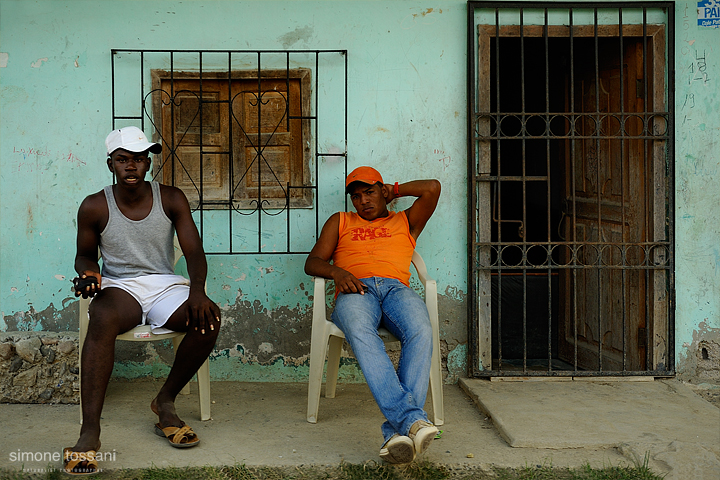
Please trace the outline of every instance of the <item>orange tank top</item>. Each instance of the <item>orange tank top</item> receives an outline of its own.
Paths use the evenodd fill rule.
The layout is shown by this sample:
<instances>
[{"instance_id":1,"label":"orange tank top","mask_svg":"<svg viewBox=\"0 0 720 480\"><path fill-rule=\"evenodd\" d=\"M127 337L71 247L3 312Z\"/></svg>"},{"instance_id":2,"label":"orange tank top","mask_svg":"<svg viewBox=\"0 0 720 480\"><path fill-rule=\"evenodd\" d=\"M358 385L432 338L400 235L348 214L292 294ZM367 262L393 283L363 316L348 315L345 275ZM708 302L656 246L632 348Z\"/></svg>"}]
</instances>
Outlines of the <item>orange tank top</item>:
<instances>
[{"instance_id":1,"label":"orange tank top","mask_svg":"<svg viewBox=\"0 0 720 480\"><path fill-rule=\"evenodd\" d=\"M396 279L409 286L410 270L410 265L416 242L409 232L409 225L405 212L389 212L389 216L369 221L362 219L356 212L341 212L339 222L339 235L338 244L332 257L333 264L350 272L358 279L376 276Z\"/></svg>"}]
</instances>

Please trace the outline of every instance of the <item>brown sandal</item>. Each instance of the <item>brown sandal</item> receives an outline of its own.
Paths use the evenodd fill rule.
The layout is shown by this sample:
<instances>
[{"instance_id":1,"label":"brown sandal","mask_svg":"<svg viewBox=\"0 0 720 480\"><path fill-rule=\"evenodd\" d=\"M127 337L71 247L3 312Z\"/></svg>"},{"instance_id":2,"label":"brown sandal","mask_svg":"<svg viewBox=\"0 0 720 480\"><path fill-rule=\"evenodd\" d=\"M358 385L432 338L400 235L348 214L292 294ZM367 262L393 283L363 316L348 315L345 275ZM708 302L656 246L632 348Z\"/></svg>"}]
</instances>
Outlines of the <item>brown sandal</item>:
<instances>
[{"instance_id":1,"label":"brown sandal","mask_svg":"<svg viewBox=\"0 0 720 480\"><path fill-rule=\"evenodd\" d=\"M173 426L162 428L158 422L155 426L155 433L159 436L166 437L171 446L178 448L188 448L196 446L200 441L200 440L190 426L184 425L181 427L175 427Z\"/></svg>"},{"instance_id":2,"label":"brown sandal","mask_svg":"<svg viewBox=\"0 0 720 480\"><path fill-rule=\"evenodd\" d=\"M90 450L83 452L76 452L72 450L72 447L67 447L63 449L63 469L65 473L72 475L92 475L98 473L97 451Z\"/></svg>"}]
</instances>

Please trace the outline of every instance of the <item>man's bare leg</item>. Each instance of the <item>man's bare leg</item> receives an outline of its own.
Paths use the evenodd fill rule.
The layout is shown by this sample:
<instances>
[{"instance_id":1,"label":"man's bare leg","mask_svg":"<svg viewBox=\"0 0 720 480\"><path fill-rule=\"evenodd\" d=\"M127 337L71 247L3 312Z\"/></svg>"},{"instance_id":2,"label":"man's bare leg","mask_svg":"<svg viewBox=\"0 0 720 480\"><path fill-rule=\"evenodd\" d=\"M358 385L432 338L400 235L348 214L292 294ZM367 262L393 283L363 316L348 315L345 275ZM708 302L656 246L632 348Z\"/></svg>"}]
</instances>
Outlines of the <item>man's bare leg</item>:
<instances>
[{"instance_id":1,"label":"man's bare leg","mask_svg":"<svg viewBox=\"0 0 720 480\"><path fill-rule=\"evenodd\" d=\"M125 291L115 288L107 288L98 293L90 305L90 319L82 353L81 377L82 412L83 422L79 438L72 451L83 452L91 450L97 451L100 447L100 419L107 387L114 363L115 338L141 323L142 313L140 305Z\"/></svg>"},{"instance_id":2,"label":"man's bare leg","mask_svg":"<svg viewBox=\"0 0 720 480\"><path fill-rule=\"evenodd\" d=\"M151 404L151 408L159 417L159 423L163 428L171 426L180 427L185 424L178 416L175 410L175 399L182 389L190 380L211 353L216 341L220 328L220 321L212 321L213 329L205 329L204 335L201 331L186 327L186 314L187 304L185 303L176 310L164 326L175 331L185 331L186 334L175 353L175 359L173 365L166 381Z\"/></svg>"}]
</instances>

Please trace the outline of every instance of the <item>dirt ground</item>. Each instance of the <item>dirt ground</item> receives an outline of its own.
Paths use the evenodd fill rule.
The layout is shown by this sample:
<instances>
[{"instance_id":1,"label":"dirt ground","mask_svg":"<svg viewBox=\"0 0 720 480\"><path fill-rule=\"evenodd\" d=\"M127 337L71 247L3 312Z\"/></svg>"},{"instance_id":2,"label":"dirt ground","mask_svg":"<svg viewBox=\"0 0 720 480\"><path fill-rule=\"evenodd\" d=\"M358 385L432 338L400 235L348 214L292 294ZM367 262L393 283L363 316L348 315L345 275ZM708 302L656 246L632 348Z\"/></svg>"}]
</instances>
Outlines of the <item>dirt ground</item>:
<instances>
[{"instance_id":1,"label":"dirt ground","mask_svg":"<svg viewBox=\"0 0 720 480\"><path fill-rule=\"evenodd\" d=\"M698 384L698 385L687 383L685 384L692 389L695 393L718 408L720 408L720 385L716 385L707 383Z\"/></svg>"}]
</instances>

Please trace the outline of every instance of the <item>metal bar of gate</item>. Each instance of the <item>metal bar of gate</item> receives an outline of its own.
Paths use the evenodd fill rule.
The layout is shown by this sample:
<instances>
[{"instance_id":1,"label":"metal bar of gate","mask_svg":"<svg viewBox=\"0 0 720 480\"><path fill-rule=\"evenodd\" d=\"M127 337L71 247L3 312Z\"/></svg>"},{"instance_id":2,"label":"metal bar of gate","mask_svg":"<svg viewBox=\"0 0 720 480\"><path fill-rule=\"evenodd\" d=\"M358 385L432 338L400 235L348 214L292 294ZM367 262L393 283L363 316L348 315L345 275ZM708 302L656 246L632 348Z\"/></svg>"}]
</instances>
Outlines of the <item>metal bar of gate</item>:
<instances>
[{"instance_id":1,"label":"metal bar of gate","mask_svg":"<svg viewBox=\"0 0 720 480\"><path fill-rule=\"evenodd\" d=\"M609 3L593 2L580 5L568 2L539 3L533 2L468 2L468 82L469 114L468 118L469 184L469 206L472 210L470 227L468 233L471 271L469 275L471 298L469 305L469 333L479 333L483 327L477 323L478 272L491 271L496 278L496 288L492 298L493 307L494 349L490 358L497 362L497 370L487 369L478 361L481 355L475 345L470 348L469 371L471 375L491 376L512 374L510 359L505 359L503 341L503 299L511 292L502 286L505 275L516 270L522 277L522 336L522 374L536 375L536 371L529 371L529 277L531 271L543 269L547 277L547 367L545 375L650 375L661 376L671 372L672 351L674 294L674 225L671 207L666 210L667 226L665 236L659 237L652 233L649 214L644 216L644 239L630 236L624 220L619 222L620 242L611 236L611 220L602 213L604 203L603 183L605 179L599 167L593 173L595 185L595 221L587 224L580 239L577 226L580 219L578 188L576 182L584 149L579 147L584 143L598 152L607 144L609 148L620 148L611 175L619 176L619 207L621 219L625 219L628 212L628 201L625 184L634 177L626 176L625 164L629 159L625 151L631 142L639 142L643 149L641 156L645 172L652 172L650 148L664 152L671 158L674 139L672 128L674 103L669 100L673 97L674 73L670 67L674 57L673 4L669 2L625 2ZM644 295L647 303L659 297L656 288L667 288L669 300L663 314L667 316L667 352L658 354L669 361L665 365L654 365L650 342L653 334L651 304L644 309L645 367L641 369L629 361L630 339L628 316L628 275L645 276ZM533 182L546 182L546 199L547 239L543 242L529 235L527 228L522 228L520 243L504 238L502 224L509 221L503 202L504 182L520 182L521 189L522 225L527 227L529 202L538 201L530 195L538 194ZM544 49L545 89L545 110L542 114L546 127L544 134L531 131L528 127L533 118L541 116L528 108L526 81L529 43L525 36L526 29L538 24L527 20L530 10L534 16L540 8L543 14L542 31ZM569 53L567 72L569 77L566 113L553 113L550 87L551 51L549 10L567 12L567 34ZM634 12L642 8L641 35L643 52L642 110L626 110L626 75L623 67L626 53L625 9ZM662 60L668 78L666 107L648 106L650 100L648 14L650 10L654 12L664 11L666 15L663 28L667 30L667 44L660 46L668 53ZM569 288L569 319L573 348L571 369L554 369L553 320L554 290L552 278L555 271L564 272L565 289ZM477 8L493 14L495 26L490 25L489 55L486 59L494 70L492 88L494 92L493 105L489 111L476 111L479 104L477 88L475 64L481 58L474 53L477 47L477 26L473 16ZM550 202L555 182L552 172L553 141L567 141L568 208L563 214L570 227L565 230L571 237L556 242L550 224L553 213ZM618 40L620 66L619 109L615 98L606 105L600 103L600 62L606 62L607 43L607 11L615 10L618 20L615 36ZM587 60L575 54L588 44L575 37L576 27L581 28L588 13L592 15L591 34L595 105L587 114L576 102L576 73ZM517 112L503 111L508 86L503 83L501 55L512 47L504 41L505 36L519 38L520 80L519 86L520 106ZM587 312L591 300L597 317L596 369L582 370L588 366L580 362L579 342L581 335L580 302L582 298L582 312ZM491 210L493 221L492 240L478 239L478 210L486 207L477 203L477 189L483 182L492 182ZM546 175L534 175L536 166L529 172L530 141L544 140ZM615 325L615 319L620 320L622 330L620 362L605 362L615 345L611 337L605 338L603 332ZM489 143L494 158L492 164L493 173L477 172L480 140ZM504 142L519 140L518 167L521 174L506 175L505 161L512 161ZM642 181L643 207L664 208L662 204L652 199L652 178ZM618 276L622 308L602 306L603 296L616 293ZM667 206L673 205L672 174L672 160L666 166L666 188ZM544 246L548 264L535 264L529 258L534 246ZM595 281L594 300L585 293L580 297L580 290L591 277ZM504 130L503 120L511 119L507 125L520 118L520 127L517 135ZM557 134L550 125L554 117L561 118L568 131ZM629 113L644 125L640 131L627 130ZM517 264L508 263L514 248L522 258ZM640 263L630 258L630 251L641 251L643 259ZM486 247L491 254L487 264L479 261ZM565 247L565 252L554 258L553 253L557 247ZM616 122L621 125L616 134L608 130ZM657 127L658 122L663 122L667 129L662 133ZM509 183L508 196L517 191L516 187ZM657 280L662 271L667 279L663 284ZM490 122L488 131L480 127L481 122ZM586 201L582 215L591 214ZM654 38L654 42L666 39L662 35ZM602 31L599 16L603 10ZM512 11L514 17L503 15ZM617 372L612 365L620 365ZM588 127L580 128L583 121Z\"/></svg>"}]
</instances>

